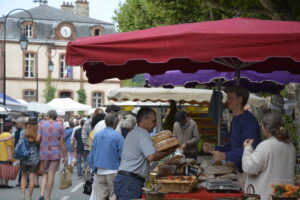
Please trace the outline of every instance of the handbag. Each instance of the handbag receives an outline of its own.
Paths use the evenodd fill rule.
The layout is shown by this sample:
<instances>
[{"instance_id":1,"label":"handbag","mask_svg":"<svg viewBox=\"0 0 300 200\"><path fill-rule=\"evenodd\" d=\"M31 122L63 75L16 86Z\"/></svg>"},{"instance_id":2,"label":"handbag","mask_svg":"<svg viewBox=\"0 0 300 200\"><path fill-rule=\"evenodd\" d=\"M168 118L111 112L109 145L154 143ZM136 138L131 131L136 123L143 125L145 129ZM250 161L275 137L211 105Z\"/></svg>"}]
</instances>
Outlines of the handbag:
<instances>
[{"instance_id":1,"label":"handbag","mask_svg":"<svg viewBox=\"0 0 300 200\"><path fill-rule=\"evenodd\" d=\"M242 196L242 200L260 200L260 195L256 194L255 195L255 190L253 185L251 184L249 185L248 186L246 190L246 194L245 192ZM250 189L252 189L252 193L250 193Z\"/></svg>"},{"instance_id":2,"label":"handbag","mask_svg":"<svg viewBox=\"0 0 300 200\"><path fill-rule=\"evenodd\" d=\"M20 160L24 160L28 158L29 156L29 144L27 139L25 138L21 138L23 139L20 139L15 148L13 157L15 158L13 159Z\"/></svg>"},{"instance_id":3,"label":"handbag","mask_svg":"<svg viewBox=\"0 0 300 200\"><path fill-rule=\"evenodd\" d=\"M60 171L59 184L59 189L66 189L72 186L71 171L67 168L66 167Z\"/></svg>"},{"instance_id":4,"label":"handbag","mask_svg":"<svg viewBox=\"0 0 300 200\"><path fill-rule=\"evenodd\" d=\"M5 164L0 164L0 178L2 179L11 180L15 180L19 170L19 167L13 166L15 165Z\"/></svg>"},{"instance_id":5,"label":"handbag","mask_svg":"<svg viewBox=\"0 0 300 200\"><path fill-rule=\"evenodd\" d=\"M83 185L83 193L89 195L91 195L92 190L93 178L92 174L91 173L87 173L86 176L85 181Z\"/></svg>"}]
</instances>

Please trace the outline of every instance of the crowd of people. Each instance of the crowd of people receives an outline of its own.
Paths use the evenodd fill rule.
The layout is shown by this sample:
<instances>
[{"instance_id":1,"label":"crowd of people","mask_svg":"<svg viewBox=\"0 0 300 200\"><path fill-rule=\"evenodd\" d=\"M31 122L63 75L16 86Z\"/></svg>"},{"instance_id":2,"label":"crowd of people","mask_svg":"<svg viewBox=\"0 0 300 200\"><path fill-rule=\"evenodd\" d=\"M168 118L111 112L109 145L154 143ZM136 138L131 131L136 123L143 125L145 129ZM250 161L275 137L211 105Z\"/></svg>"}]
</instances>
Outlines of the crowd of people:
<instances>
[{"instance_id":1,"label":"crowd of people","mask_svg":"<svg viewBox=\"0 0 300 200\"><path fill-rule=\"evenodd\" d=\"M22 140L27 137L29 141L29 157L25 160L21 160L20 164L21 180L21 199L25 199L25 188L29 179L29 199L31 199L34 187L39 184L37 173L41 174L41 187L39 200L50 200L55 175L59 168L62 159L65 166L75 167L77 164L77 175L80 180L86 173L93 173L93 182L90 200L120 200L137 199L141 197L143 188L150 171L150 163L173 153L177 149L175 148L160 152L156 151L151 139L157 118L154 110L147 107L141 108L136 114L120 112L120 107L111 104L105 111L98 108L90 118L77 118L64 122L58 118L56 111L52 110L48 112L47 117L36 123L37 129L36 137L30 140L26 132L28 125L23 118L17 118L15 129L10 121L4 123L0 137L0 164L11 164L15 161L13 157L14 147ZM294 184L295 149L289 139L287 131L283 127L282 117L277 113L266 113L260 125L252 113L243 109L249 99L249 92L241 87L230 87L227 92L227 105L233 116L231 124L229 143L223 146L212 146L209 142L203 145L204 152L211 154L214 160L231 162L236 164L239 184L243 188L250 184L254 186L257 193L261 195L263 200L271 193L271 184ZM173 135L178 138L180 145L179 147L187 158L196 158L198 154L197 149L197 144L201 137L196 122L186 112L180 111L175 114L175 122L173 126ZM10 187L7 180L0 179L0 187ZM261 142L260 131L267 139Z\"/></svg>"}]
</instances>

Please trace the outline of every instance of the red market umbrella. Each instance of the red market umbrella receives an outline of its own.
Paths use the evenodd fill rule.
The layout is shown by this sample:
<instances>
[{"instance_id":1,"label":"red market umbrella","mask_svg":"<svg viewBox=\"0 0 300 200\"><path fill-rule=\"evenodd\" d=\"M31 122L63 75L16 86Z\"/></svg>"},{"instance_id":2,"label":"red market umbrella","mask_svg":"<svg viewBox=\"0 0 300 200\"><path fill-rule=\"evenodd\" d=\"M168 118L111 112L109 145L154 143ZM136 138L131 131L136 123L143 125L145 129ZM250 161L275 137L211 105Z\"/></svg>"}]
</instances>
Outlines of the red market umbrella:
<instances>
[{"instance_id":1,"label":"red market umbrella","mask_svg":"<svg viewBox=\"0 0 300 200\"><path fill-rule=\"evenodd\" d=\"M244 69L265 73L275 71L288 71L295 74L300 72L300 22L283 21L263 20L244 18L234 18L223 20L174 25L159 27L137 31L107 35L83 38L68 43L66 59L67 64L73 66L83 66L90 83L98 83L110 78L128 79L139 73L161 74L169 70L180 70L186 73L195 72L200 69L214 69L218 71L238 71Z\"/></svg>"}]
</instances>

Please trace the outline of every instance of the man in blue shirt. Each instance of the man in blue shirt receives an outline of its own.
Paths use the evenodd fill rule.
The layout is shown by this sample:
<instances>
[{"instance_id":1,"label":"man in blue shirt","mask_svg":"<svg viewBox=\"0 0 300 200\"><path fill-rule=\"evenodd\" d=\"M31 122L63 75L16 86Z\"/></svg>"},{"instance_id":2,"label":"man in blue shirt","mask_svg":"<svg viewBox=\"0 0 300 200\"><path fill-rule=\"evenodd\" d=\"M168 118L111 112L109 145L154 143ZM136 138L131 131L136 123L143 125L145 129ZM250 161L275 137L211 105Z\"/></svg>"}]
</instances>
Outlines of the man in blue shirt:
<instances>
[{"instance_id":1,"label":"man in blue shirt","mask_svg":"<svg viewBox=\"0 0 300 200\"><path fill-rule=\"evenodd\" d=\"M119 121L117 113L111 112L106 115L104 120L105 120L106 127L102 130L96 133L95 134L92 145L91 160L91 167L96 173L94 177L93 185L93 189L97 200L105 200L108 198L111 200L115 198L113 187L113 181L117 173L120 164L122 151L124 140L122 135L115 131Z\"/></svg>"},{"instance_id":2,"label":"man in blue shirt","mask_svg":"<svg viewBox=\"0 0 300 200\"><path fill-rule=\"evenodd\" d=\"M205 143L203 147L204 152L208 152L213 154L214 160L219 161L224 160L232 162L236 165L239 171L242 172L242 163L241 165L244 146L243 143L246 139L254 139L253 146L255 148L261 140L260 134L260 130L258 122L254 115L248 111L244 111L244 107L247 103L249 97L249 93L244 87L235 86L228 89L227 94L227 100L226 102L228 107L233 114L233 118L231 124L230 138L229 143L223 146L216 146L214 149L209 143ZM243 188L243 180L238 180ZM243 174L239 174L242 176L237 176L243 178Z\"/></svg>"}]
</instances>

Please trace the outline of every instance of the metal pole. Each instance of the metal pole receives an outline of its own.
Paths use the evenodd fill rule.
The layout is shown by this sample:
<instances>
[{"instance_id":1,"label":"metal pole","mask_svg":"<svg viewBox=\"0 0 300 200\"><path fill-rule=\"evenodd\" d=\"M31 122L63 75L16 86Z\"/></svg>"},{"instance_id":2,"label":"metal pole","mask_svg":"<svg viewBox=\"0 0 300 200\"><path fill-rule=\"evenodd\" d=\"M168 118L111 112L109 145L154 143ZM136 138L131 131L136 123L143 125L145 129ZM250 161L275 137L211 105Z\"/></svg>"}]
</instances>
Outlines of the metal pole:
<instances>
[{"instance_id":1,"label":"metal pole","mask_svg":"<svg viewBox=\"0 0 300 200\"><path fill-rule=\"evenodd\" d=\"M218 106L218 145L222 144L221 143L221 110L222 106L221 91L221 79L218 79L217 87L218 93L218 103L219 101Z\"/></svg>"},{"instance_id":2,"label":"metal pole","mask_svg":"<svg viewBox=\"0 0 300 200\"><path fill-rule=\"evenodd\" d=\"M4 25L4 42L3 61L4 61L3 68L4 68L3 71L3 104L5 108L6 106L6 31L7 19L9 16L9 15L15 11L19 10L24 11L31 17L31 21L33 22L33 18L31 14L31 13L24 9L18 8L16 9L15 9L11 11L5 16Z\"/></svg>"},{"instance_id":3,"label":"metal pole","mask_svg":"<svg viewBox=\"0 0 300 200\"><path fill-rule=\"evenodd\" d=\"M238 68L237 67L235 76L236 78L236 86L240 86L240 68Z\"/></svg>"},{"instance_id":4,"label":"metal pole","mask_svg":"<svg viewBox=\"0 0 300 200\"><path fill-rule=\"evenodd\" d=\"M36 67L37 65L36 70L36 102L38 102L38 97L39 93L38 90L39 92L38 81L38 61L37 63Z\"/></svg>"}]
</instances>

